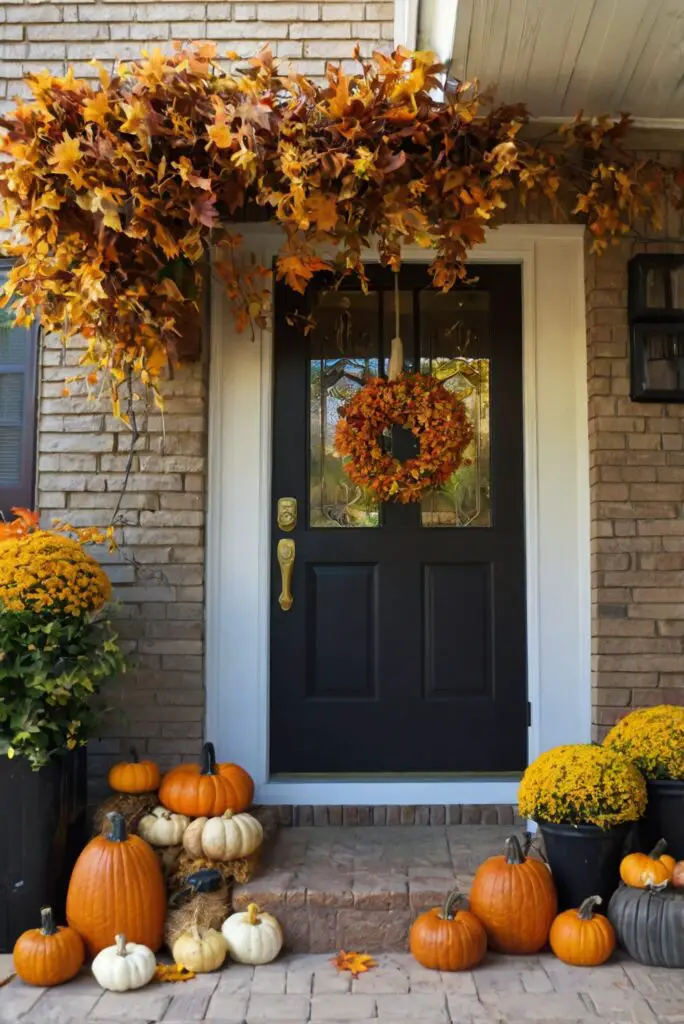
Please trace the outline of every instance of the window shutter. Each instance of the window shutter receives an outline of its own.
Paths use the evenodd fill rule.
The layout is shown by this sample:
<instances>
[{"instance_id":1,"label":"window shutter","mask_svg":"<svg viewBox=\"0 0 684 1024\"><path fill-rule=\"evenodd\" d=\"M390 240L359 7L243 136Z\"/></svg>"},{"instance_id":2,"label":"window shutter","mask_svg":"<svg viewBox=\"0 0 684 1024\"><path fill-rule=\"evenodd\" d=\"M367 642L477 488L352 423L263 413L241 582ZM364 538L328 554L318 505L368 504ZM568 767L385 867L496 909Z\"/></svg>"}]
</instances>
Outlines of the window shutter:
<instances>
[{"instance_id":1,"label":"window shutter","mask_svg":"<svg viewBox=\"0 0 684 1024\"><path fill-rule=\"evenodd\" d=\"M33 507L36 446L36 378L38 330L36 323L30 329L13 327L10 310L6 307L0 311L0 510L6 519L11 518L11 507ZM0 260L0 285L4 284L11 263Z\"/></svg>"}]
</instances>

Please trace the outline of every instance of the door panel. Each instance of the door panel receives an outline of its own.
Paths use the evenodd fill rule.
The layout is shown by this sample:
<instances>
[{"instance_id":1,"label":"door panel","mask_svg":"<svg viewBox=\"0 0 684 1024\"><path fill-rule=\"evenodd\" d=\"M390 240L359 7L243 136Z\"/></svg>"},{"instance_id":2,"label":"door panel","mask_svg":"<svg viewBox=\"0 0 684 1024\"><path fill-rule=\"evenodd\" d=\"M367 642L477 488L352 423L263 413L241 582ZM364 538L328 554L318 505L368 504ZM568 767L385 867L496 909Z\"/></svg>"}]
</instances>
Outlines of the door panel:
<instances>
[{"instance_id":1,"label":"door panel","mask_svg":"<svg viewBox=\"0 0 684 1024\"><path fill-rule=\"evenodd\" d=\"M493 696L491 653L494 639L491 606L494 589L492 582L492 566L488 564L424 565L423 585L425 678L425 692L427 699L458 700L465 696ZM467 642L459 644L454 640L454 623Z\"/></svg>"},{"instance_id":2,"label":"door panel","mask_svg":"<svg viewBox=\"0 0 684 1024\"><path fill-rule=\"evenodd\" d=\"M400 313L407 368L434 373L464 401L476 434L466 462L443 488L414 505L383 504L350 483L332 444L340 405L370 375L385 371L394 327L393 273L369 266L370 294L347 287L327 292L311 287L304 297L276 288L273 468L273 568L271 628L270 719L271 773L280 773L481 772L516 771L526 764L527 707L520 269L511 265L479 267L477 281L444 295L431 289L425 267L407 266L400 273ZM274 548L284 535L297 545L290 611L279 607L280 572ZM296 497L299 517L295 531L283 535L274 522L277 499ZM411 455L414 438L397 428L381 440L399 459Z\"/></svg>"}]
</instances>

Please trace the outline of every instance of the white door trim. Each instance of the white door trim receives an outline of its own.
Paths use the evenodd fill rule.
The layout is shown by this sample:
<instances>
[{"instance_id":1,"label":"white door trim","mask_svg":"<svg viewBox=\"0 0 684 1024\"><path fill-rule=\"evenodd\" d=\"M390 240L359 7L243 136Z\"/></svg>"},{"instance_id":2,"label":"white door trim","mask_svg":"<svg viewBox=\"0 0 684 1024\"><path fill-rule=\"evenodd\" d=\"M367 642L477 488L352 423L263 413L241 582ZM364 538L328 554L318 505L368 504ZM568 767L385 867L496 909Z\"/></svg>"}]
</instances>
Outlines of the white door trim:
<instances>
[{"instance_id":1,"label":"white door trim","mask_svg":"<svg viewBox=\"0 0 684 1024\"><path fill-rule=\"evenodd\" d=\"M206 736L215 742L219 758L238 761L254 776L259 802L277 804L440 804L516 802L517 781L510 778L308 780L268 777L268 666L271 493L272 332L253 339L248 332L237 334L220 285L212 293L208 471L206 653ZM528 642L528 690L533 709L528 748L531 757L557 744L591 739L589 478L583 228L575 226L511 225L494 230L474 253L473 262L514 262L522 265ZM245 247L268 265L280 244L280 232L270 225L245 229ZM418 247L404 251L405 262L430 260L430 253Z\"/></svg>"}]
</instances>

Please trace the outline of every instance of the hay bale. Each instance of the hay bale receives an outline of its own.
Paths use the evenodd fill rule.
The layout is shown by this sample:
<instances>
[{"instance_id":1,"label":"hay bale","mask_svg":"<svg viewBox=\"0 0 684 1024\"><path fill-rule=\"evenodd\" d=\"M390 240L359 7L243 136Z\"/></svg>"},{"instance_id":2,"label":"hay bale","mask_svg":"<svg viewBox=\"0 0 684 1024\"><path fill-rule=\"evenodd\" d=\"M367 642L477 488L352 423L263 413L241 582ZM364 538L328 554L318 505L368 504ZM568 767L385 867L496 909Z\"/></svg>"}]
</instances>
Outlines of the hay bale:
<instances>
[{"instance_id":1,"label":"hay bale","mask_svg":"<svg viewBox=\"0 0 684 1024\"><path fill-rule=\"evenodd\" d=\"M184 850L179 859L177 869L169 880L169 884L172 889L177 891L182 887L187 876L197 871L205 869L217 869L223 876L226 882L244 883L250 880L255 874L259 861L259 850L249 856L238 860L223 862L202 858L194 859Z\"/></svg>"},{"instance_id":2,"label":"hay bale","mask_svg":"<svg viewBox=\"0 0 684 1024\"><path fill-rule=\"evenodd\" d=\"M158 801L156 792L150 792L139 794L130 794L116 793L104 800L95 811L93 822L93 833L97 835L109 832L110 824L107 815L115 811L121 813L125 819L126 828L129 833L136 833L138 824L142 817L157 806Z\"/></svg>"},{"instance_id":3,"label":"hay bale","mask_svg":"<svg viewBox=\"0 0 684 1024\"><path fill-rule=\"evenodd\" d=\"M209 892L199 892L186 884L169 898L164 937L170 950L181 933L196 924L198 928L220 930L222 924L230 912L230 891L228 884L224 877L216 890Z\"/></svg>"}]
</instances>

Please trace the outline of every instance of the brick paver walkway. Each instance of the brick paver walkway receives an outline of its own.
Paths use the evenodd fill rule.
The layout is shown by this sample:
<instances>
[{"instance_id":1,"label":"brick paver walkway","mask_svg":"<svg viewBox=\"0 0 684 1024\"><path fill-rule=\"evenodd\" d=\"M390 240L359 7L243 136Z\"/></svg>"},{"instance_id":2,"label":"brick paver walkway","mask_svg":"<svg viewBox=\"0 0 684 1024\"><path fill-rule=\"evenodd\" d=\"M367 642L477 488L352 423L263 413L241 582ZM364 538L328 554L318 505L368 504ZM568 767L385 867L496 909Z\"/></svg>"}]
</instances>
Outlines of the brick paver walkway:
<instances>
[{"instance_id":1,"label":"brick paver walkway","mask_svg":"<svg viewBox=\"0 0 684 1024\"><path fill-rule=\"evenodd\" d=\"M121 995L103 992L87 972L67 985L47 991L30 988L15 980L0 990L0 1021L15 1024L100 1024L107 1022L185 1024L203 1020L223 1024L395 1024L513 1024L534 1021L556 1024L599 1024L677 1024L684 1020L684 972L642 967L620 955L599 969L572 969L547 954L527 959L488 955L486 962L473 972L443 975L421 969L407 954L380 954L379 968L355 980L336 972L326 955L290 955L268 966L253 969L231 964L220 972L177 985L153 984L138 992Z\"/></svg>"}]
</instances>

